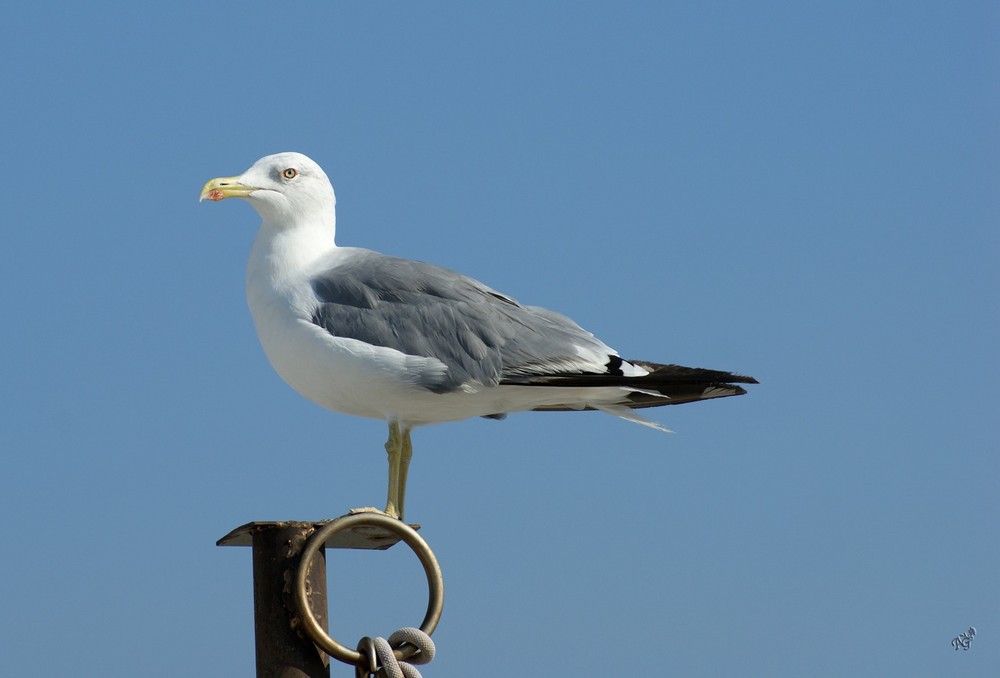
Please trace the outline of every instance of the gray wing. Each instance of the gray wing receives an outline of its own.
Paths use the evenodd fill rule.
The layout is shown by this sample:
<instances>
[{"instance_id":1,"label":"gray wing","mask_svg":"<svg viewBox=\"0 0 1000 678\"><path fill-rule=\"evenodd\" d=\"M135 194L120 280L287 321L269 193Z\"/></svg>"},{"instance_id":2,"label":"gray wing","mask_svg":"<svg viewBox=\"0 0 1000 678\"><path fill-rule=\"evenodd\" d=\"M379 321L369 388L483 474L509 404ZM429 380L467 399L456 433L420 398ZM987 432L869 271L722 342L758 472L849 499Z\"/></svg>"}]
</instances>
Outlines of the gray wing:
<instances>
[{"instance_id":1,"label":"gray wing","mask_svg":"<svg viewBox=\"0 0 1000 678\"><path fill-rule=\"evenodd\" d=\"M387 256L368 250L352 249L351 254L311 280L312 288L319 302L311 321L333 335L393 349L411 355L436 358L448 366L447 374L422 377L421 386L440 393L451 391L470 381L493 386L506 379L534 375L603 372L609 360L613 370L621 363L613 351L567 317L538 307L527 307L473 279L450 270L417 261ZM580 356L580 349L595 356L596 362Z\"/></svg>"}]
</instances>

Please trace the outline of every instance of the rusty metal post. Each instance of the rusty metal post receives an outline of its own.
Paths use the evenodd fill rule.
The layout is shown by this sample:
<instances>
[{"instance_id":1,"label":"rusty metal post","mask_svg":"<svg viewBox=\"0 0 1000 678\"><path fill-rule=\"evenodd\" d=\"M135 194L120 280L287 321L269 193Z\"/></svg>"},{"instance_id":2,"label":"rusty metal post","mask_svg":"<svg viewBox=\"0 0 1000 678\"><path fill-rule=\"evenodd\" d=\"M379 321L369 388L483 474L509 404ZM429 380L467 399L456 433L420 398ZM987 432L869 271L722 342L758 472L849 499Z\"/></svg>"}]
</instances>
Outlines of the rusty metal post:
<instances>
[{"instance_id":1,"label":"rusty metal post","mask_svg":"<svg viewBox=\"0 0 1000 678\"><path fill-rule=\"evenodd\" d=\"M329 678L329 656L319 649L303 627L303 619L296 604L297 576L303 552L311 535L321 528L327 536L322 544L309 547L314 553L311 566L305 574L303 587L312 619L308 620L313 632L318 626L328 638L328 623L325 548L385 550L402 540L400 529L389 519L372 513L350 518L351 528L331 533L327 526L334 521L312 522L252 522L235 529L217 542L218 546L252 546L257 678ZM437 575L427 574L434 594L425 622L431 633L436 625L443 599L440 571L425 543L417 555L432 562ZM407 529L418 530L420 525L410 525ZM387 519L394 529L384 526Z\"/></svg>"},{"instance_id":2,"label":"rusty metal post","mask_svg":"<svg viewBox=\"0 0 1000 678\"><path fill-rule=\"evenodd\" d=\"M301 522L264 522L248 524L224 537L217 545L252 545L256 660L256 678L330 678L329 657L318 649L301 631L292 591L296 572L306 540L314 530L314 524ZM320 548L308 575L307 585L310 608L324 629L328 629L325 554Z\"/></svg>"}]
</instances>

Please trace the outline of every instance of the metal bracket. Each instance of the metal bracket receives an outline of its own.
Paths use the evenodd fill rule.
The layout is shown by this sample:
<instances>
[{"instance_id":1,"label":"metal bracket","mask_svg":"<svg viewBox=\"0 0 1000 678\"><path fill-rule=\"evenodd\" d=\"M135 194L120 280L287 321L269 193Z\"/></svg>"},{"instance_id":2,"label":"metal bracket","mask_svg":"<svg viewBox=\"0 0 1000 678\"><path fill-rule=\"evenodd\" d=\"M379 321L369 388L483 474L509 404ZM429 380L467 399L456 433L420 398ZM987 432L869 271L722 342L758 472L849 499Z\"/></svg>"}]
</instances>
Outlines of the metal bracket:
<instances>
[{"instance_id":1,"label":"metal bracket","mask_svg":"<svg viewBox=\"0 0 1000 678\"><path fill-rule=\"evenodd\" d=\"M384 550L404 540L418 556L427 574L430 591L430 601L421 629L429 635L437 625L443 604L443 581L434 554L416 532L420 525L411 526L379 513L358 513L323 522L252 522L235 529L218 541L217 546L252 546L256 657L258 678L329 678L329 654L344 662L358 665L363 659L358 651L344 647L328 636L325 548L340 548ZM402 658L408 653L397 651L397 656Z\"/></svg>"}]
</instances>

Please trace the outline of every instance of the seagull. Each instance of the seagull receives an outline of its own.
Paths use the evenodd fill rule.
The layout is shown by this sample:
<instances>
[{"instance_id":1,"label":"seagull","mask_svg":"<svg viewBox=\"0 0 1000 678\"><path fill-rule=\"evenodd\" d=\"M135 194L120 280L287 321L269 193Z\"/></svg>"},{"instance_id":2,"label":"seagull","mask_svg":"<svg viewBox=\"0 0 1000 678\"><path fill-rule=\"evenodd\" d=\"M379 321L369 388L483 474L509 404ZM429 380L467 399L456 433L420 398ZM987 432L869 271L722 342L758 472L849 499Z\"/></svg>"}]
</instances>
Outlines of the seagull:
<instances>
[{"instance_id":1,"label":"seagull","mask_svg":"<svg viewBox=\"0 0 1000 678\"><path fill-rule=\"evenodd\" d=\"M335 192L321 166L301 153L287 152L264 156L239 176L210 179L202 188L200 200L247 199L262 219L248 259L246 293L256 332L270 364L290 387L324 408L345 414L386 420L390 434L385 445L389 466L386 514L402 521L408 469L412 455L411 430L417 426L481 417L500 419L515 411L600 410L662 431L667 429L636 414L633 410L746 394L738 384L756 384L756 379L728 372L626 359L569 318L544 308L528 306L468 276L427 263L335 244Z\"/></svg>"}]
</instances>

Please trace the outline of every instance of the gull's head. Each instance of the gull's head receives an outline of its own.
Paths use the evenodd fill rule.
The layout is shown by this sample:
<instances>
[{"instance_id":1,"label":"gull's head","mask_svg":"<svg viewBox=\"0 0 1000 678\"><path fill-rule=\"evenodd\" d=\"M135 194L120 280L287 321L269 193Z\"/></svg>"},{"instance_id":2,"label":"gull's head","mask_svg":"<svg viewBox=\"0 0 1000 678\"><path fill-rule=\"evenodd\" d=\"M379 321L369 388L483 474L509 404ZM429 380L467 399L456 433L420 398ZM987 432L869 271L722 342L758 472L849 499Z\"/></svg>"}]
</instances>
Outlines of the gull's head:
<instances>
[{"instance_id":1,"label":"gull's head","mask_svg":"<svg viewBox=\"0 0 1000 678\"><path fill-rule=\"evenodd\" d=\"M308 222L315 223L334 219L335 197L331 183L320 166L305 155L293 152L285 152L263 157L240 175L232 177L220 177L208 181L201 190L200 200L217 201L232 197L245 198L258 211L265 223L284 228Z\"/></svg>"}]
</instances>

